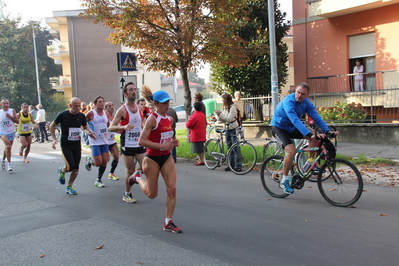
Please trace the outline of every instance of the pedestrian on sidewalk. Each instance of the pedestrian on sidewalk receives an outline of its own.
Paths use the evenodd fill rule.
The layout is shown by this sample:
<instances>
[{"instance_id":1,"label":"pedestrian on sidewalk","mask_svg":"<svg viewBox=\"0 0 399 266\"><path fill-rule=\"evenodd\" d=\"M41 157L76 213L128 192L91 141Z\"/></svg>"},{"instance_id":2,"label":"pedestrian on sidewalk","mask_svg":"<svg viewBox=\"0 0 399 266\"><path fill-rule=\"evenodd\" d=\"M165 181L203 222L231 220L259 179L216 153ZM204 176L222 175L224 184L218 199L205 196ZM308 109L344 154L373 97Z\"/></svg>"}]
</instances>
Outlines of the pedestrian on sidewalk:
<instances>
[{"instance_id":1,"label":"pedestrian on sidewalk","mask_svg":"<svg viewBox=\"0 0 399 266\"><path fill-rule=\"evenodd\" d=\"M48 137L46 130L46 114L41 104L37 104L36 107L38 109L37 114L36 121L38 124L41 138L39 142L43 144L45 139L48 143L49 142Z\"/></svg>"},{"instance_id":2,"label":"pedestrian on sidewalk","mask_svg":"<svg viewBox=\"0 0 399 266\"><path fill-rule=\"evenodd\" d=\"M198 101L194 103L194 107L195 111L189 118L189 119L186 123L186 128L189 128L189 133L191 145L191 153L198 153L198 160L193 164L197 166L204 165L203 147L206 140L206 120L205 115L201 112L202 104Z\"/></svg>"},{"instance_id":3,"label":"pedestrian on sidewalk","mask_svg":"<svg viewBox=\"0 0 399 266\"><path fill-rule=\"evenodd\" d=\"M87 125L85 116L80 111L81 100L75 96L70 100L69 107L71 109L59 113L55 119L50 125L50 130L53 140L52 147L55 151L58 142L55 133L55 127L59 124L61 124L61 133L60 144L63 156L66 165L58 168L58 179L61 185L65 185L65 173L71 172L65 192L71 195L76 195L77 191L73 188L73 184L77 177L81 158L81 128L90 136L95 138L94 133L90 131Z\"/></svg>"}]
</instances>

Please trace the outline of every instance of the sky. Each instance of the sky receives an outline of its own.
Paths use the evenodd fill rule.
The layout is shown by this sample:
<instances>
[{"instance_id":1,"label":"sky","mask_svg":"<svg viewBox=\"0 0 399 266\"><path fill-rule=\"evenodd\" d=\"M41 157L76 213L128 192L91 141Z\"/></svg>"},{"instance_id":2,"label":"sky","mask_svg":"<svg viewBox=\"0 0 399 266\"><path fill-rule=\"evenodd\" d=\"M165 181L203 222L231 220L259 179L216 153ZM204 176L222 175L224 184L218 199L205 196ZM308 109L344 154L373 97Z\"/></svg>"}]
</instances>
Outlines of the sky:
<instances>
[{"instance_id":1,"label":"sky","mask_svg":"<svg viewBox=\"0 0 399 266\"><path fill-rule=\"evenodd\" d=\"M55 11L70 10L81 9L82 0L2 0L5 2L6 6L4 14L10 14L12 18L16 18L17 16L21 16L23 24L30 20L41 21L44 26L45 24L45 17L52 17L52 12ZM282 11L287 13L287 19L292 21L292 0L279 0L280 4L280 8ZM207 81L209 77L209 66L205 66L201 71L200 69L198 75L203 78Z\"/></svg>"}]
</instances>

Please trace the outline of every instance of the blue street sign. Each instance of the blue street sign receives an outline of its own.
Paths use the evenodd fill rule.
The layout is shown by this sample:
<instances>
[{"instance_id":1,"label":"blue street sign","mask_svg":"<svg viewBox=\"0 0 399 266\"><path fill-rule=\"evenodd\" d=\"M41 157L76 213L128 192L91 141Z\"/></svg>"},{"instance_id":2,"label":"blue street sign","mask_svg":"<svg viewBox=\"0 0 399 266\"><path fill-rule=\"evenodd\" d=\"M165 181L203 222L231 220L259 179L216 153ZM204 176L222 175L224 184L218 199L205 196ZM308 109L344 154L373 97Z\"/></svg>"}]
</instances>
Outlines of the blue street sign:
<instances>
[{"instance_id":1,"label":"blue street sign","mask_svg":"<svg viewBox=\"0 0 399 266\"><path fill-rule=\"evenodd\" d=\"M137 59L135 53L124 53L120 52L122 53L117 53L117 59L118 71L137 71L136 64Z\"/></svg>"}]
</instances>

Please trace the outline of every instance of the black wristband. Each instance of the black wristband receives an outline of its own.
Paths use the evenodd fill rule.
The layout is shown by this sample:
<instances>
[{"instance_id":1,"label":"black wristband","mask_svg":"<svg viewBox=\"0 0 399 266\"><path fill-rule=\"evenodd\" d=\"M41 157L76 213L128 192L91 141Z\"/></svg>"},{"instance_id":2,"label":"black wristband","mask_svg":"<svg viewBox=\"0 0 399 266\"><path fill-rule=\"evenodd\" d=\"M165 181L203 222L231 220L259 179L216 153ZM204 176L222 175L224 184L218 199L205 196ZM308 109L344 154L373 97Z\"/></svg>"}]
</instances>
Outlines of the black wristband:
<instances>
[{"instance_id":1,"label":"black wristband","mask_svg":"<svg viewBox=\"0 0 399 266\"><path fill-rule=\"evenodd\" d=\"M305 136L308 137L312 137L313 134L311 133L309 133Z\"/></svg>"}]
</instances>

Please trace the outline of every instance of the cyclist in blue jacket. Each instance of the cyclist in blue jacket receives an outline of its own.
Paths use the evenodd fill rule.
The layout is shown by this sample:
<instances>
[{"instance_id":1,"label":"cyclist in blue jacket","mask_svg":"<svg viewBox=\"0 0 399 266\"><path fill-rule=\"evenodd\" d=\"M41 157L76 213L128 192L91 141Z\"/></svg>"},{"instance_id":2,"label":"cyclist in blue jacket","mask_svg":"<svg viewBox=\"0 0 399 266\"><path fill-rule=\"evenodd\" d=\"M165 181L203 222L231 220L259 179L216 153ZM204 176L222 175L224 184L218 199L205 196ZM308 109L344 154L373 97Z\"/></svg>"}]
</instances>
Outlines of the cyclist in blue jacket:
<instances>
[{"instance_id":1,"label":"cyclist in blue jacket","mask_svg":"<svg viewBox=\"0 0 399 266\"><path fill-rule=\"evenodd\" d=\"M308 84L303 82L298 85L295 92L285 97L276 108L271 123L273 136L278 136L282 142L285 151L285 155L283 167L283 177L280 183L280 187L284 189L285 193L290 194L294 193L294 191L290 185L291 176L289 176L289 170L291 169L296 152L296 148L291 139L302 139L304 138L309 140L309 147L313 147L317 146L317 141L314 134L304 125L300 119L305 114L309 115L325 134L330 130L327 125L320 116L312 102L308 98L310 92L310 88ZM319 134L319 138L324 138L324 134Z\"/></svg>"}]
</instances>

